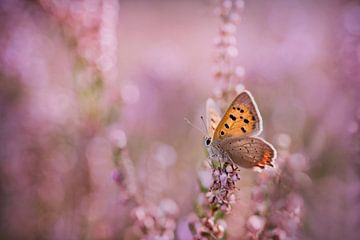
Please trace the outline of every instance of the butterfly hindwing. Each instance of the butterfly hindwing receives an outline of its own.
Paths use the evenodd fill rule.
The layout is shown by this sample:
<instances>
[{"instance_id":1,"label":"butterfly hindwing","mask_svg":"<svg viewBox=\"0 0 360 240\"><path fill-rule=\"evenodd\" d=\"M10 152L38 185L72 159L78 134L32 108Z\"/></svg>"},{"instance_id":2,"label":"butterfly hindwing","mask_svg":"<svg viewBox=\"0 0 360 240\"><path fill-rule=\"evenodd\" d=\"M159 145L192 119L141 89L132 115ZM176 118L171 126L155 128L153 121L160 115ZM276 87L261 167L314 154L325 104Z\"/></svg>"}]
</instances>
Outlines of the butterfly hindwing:
<instances>
[{"instance_id":1,"label":"butterfly hindwing","mask_svg":"<svg viewBox=\"0 0 360 240\"><path fill-rule=\"evenodd\" d=\"M219 107L212 98L209 98L206 103L206 124L209 136L213 136L214 133L216 128L218 125L221 119L221 113Z\"/></svg>"},{"instance_id":2,"label":"butterfly hindwing","mask_svg":"<svg viewBox=\"0 0 360 240\"><path fill-rule=\"evenodd\" d=\"M232 137L251 136L257 135L261 132L262 128L262 121L255 102L249 91L244 91L237 96L229 107L215 130L213 137L213 140L223 139L225 138Z\"/></svg>"},{"instance_id":3,"label":"butterfly hindwing","mask_svg":"<svg viewBox=\"0 0 360 240\"><path fill-rule=\"evenodd\" d=\"M276 157L276 152L272 145L260 138L252 137L238 138L240 137L235 137L231 138L225 139L219 142L220 147L227 153L229 157L232 161L240 166L247 168L258 167L263 168L267 165L269 166L273 166L273 161Z\"/></svg>"}]
</instances>

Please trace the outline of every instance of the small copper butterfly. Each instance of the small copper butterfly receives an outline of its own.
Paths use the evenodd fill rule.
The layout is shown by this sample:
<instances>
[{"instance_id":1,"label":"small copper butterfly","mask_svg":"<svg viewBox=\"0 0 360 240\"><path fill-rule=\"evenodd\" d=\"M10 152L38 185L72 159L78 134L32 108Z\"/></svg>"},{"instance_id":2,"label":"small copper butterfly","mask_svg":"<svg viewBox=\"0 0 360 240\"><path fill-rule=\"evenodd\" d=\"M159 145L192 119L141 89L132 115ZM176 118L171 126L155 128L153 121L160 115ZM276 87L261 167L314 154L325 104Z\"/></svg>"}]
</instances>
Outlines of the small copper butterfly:
<instances>
[{"instance_id":1,"label":"small copper butterfly","mask_svg":"<svg viewBox=\"0 0 360 240\"><path fill-rule=\"evenodd\" d=\"M230 105L222 118L220 116L220 109L213 99L208 99L206 105L206 111L207 127L209 136L205 138L205 145L209 153L210 159L218 159L229 160L244 168L259 167L263 169L266 166L274 166L273 163L276 156L276 151L272 145L258 136L262 130L262 120L256 104L250 92L248 91L243 91L236 97Z\"/></svg>"}]
</instances>

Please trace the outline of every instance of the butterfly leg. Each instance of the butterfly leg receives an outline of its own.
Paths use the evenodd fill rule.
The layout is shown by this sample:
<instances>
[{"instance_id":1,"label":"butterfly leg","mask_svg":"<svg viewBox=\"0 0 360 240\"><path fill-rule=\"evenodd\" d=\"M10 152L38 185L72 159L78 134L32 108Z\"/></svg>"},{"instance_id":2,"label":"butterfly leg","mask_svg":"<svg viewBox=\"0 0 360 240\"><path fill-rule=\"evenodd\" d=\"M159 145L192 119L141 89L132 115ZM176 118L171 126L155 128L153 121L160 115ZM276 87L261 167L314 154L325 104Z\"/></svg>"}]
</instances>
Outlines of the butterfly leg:
<instances>
[{"instance_id":1,"label":"butterfly leg","mask_svg":"<svg viewBox=\"0 0 360 240\"><path fill-rule=\"evenodd\" d=\"M232 165L237 166L237 163L236 165L230 157L227 157L227 160L229 163L230 161Z\"/></svg>"},{"instance_id":2,"label":"butterfly leg","mask_svg":"<svg viewBox=\"0 0 360 240\"><path fill-rule=\"evenodd\" d=\"M219 155L214 153L210 155L209 154L209 158L212 160L218 160L219 159Z\"/></svg>"},{"instance_id":3,"label":"butterfly leg","mask_svg":"<svg viewBox=\"0 0 360 240\"><path fill-rule=\"evenodd\" d=\"M221 152L221 156L218 158L223 162L230 162L231 164L236 166L236 165L231 158L226 152Z\"/></svg>"},{"instance_id":4,"label":"butterfly leg","mask_svg":"<svg viewBox=\"0 0 360 240\"><path fill-rule=\"evenodd\" d=\"M208 149L207 147L209 159L213 161L214 160L218 160L219 156L218 156L219 154L217 150L213 148L209 147Z\"/></svg>"},{"instance_id":5,"label":"butterfly leg","mask_svg":"<svg viewBox=\"0 0 360 240\"><path fill-rule=\"evenodd\" d=\"M223 152L219 152L216 157L218 161L219 160L222 162L226 162L228 158L227 154L226 154Z\"/></svg>"}]
</instances>

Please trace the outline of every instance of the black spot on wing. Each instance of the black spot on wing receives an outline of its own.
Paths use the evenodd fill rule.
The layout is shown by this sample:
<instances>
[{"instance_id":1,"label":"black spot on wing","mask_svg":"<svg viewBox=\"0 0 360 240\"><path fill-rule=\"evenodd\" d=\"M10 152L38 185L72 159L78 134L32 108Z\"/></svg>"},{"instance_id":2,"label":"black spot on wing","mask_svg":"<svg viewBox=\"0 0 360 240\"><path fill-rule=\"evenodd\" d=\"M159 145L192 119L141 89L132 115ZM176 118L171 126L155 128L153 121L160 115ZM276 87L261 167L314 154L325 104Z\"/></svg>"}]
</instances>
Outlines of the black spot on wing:
<instances>
[{"instance_id":1,"label":"black spot on wing","mask_svg":"<svg viewBox=\"0 0 360 240\"><path fill-rule=\"evenodd\" d=\"M247 125L249 122L249 120L248 119L244 119L244 121Z\"/></svg>"},{"instance_id":2,"label":"black spot on wing","mask_svg":"<svg viewBox=\"0 0 360 240\"><path fill-rule=\"evenodd\" d=\"M226 122L224 126L226 127L225 128L229 129L229 126Z\"/></svg>"},{"instance_id":3,"label":"black spot on wing","mask_svg":"<svg viewBox=\"0 0 360 240\"><path fill-rule=\"evenodd\" d=\"M244 127L241 127L242 132L245 133L246 133L246 131Z\"/></svg>"},{"instance_id":4,"label":"black spot on wing","mask_svg":"<svg viewBox=\"0 0 360 240\"><path fill-rule=\"evenodd\" d=\"M231 120L235 121L236 119L237 118L233 115L231 113L229 117L231 118Z\"/></svg>"}]
</instances>

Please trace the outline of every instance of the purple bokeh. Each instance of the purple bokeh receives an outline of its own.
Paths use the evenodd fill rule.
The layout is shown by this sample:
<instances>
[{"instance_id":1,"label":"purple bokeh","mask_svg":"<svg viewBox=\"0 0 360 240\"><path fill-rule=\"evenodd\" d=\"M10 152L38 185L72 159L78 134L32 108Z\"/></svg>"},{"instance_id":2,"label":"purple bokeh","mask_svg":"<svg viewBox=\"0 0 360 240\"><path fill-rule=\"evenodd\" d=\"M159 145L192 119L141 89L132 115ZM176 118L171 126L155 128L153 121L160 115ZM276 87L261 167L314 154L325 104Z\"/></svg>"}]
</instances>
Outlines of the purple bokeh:
<instances>
[{"instance_id":1,"label":"purple bokeh","mask_svg":"<svg viewBox=\"0 0 360 240\"><path fill-rule=\"evenodd\" d=\"M214 3L210 1L130 1L100 0L60 1L45 0L35 1L5 0L0 2L0 182L1 210L0 239L7 239L139 239L137 226L134 227L134 205L124 194L124 185L128 185L141 204L137 209L145 212L143 216L171 224L160 231L171 230L180 239L187 239L189 235L186 216L193 211L192 204L198 199L197 170L205 157L202 145L202 135L183 121L185 116L201 127L200 115L204 114L206 98L213 94L216 83L212 76L213 70L214 39L217 33L219 22L213 13ZM299 232L295 235L300 239L357 239L360 214L359 158L360 154L360 6L358 1L309 1L246 1L236 36L237 53L236 62L243 67L237 73L243 76L245 87L253 93L263 117L264 125L263 135L285 156L288 175L283 180L294 187L285 193L277 189L269 221L281 226L272 230L278 236L285 236L295 218L285 222L285 214L297 212L296 207L303 209ZM260 215L253 216L248 207L266 200L258 174L242 169L237 201L227 221L229 239L238 239L249 230L255 232L265 226ZM133 162L126 167L134 174L129 177L116 170L122 160ZM164 201L176 209L176 214L169 214L163 209ZM118 155L126 146L128 156L125 160ZM284 210L275 214L278 208Z\"/></svg>"}]
</instances>

